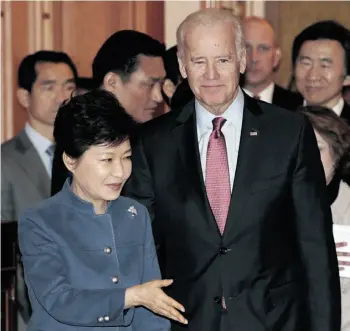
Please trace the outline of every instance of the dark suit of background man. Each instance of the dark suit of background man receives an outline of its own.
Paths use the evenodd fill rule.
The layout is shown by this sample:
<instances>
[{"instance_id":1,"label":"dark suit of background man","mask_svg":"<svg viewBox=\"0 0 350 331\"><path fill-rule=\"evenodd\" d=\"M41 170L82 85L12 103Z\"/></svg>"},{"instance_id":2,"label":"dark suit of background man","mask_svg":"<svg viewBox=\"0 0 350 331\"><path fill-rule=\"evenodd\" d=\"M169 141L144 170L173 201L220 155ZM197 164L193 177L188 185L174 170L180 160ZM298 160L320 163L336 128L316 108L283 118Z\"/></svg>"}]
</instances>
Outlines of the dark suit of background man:
<instances>
[{"instance_id":1,"label":"dark suit of background man","mask_svg":"<svg viewBox=\"0 0 350 331\"><path fill-rule=\"evenodd\" d=\"M239 75L245 71L246 61L242 29L238 19L226 10L211 9L190 14L180 26L177 34L180 68L183 77L187 78L196 98L182 109L173 111L143 125L133 151L133 173L125 193L137 199L148 207L153 219L153 228L164 278L174 278L174 284L167 291L170 295L184 305L189 323L186 327L173 323L171 331L264 331L268 330L289 331L340 331L340 286L330 210L326 200L324 175L313 129L304 116L255 100L244 94L238 86Z\"/></svg>"},{"instance_id":2,"label":"dark suit of background man","mask_svg":"<svg viewBox=\"0 0 350 331\"><path fill-rule=\"evenodd\" d=\"M339 23L334 21L322 21L313 24L304 29L295 39L293 43L292 54L292 61L296 88L300 92L304 99L304 104L322 106L331 109L350 125L350 107L345 101L342 96L343 86L350 86L350 31ZM350 185L350 176L345 176L341 177L337 172L332 181L328 186L329 203L332 203L337 196L340 180L342 179Z\"/></svg>"},{"instance_id":3,"label":"dark suit of background man","mask_svg":"<svg viewBox=\"0 0 350 331\"><path fill-rule=\"evenodd\" d=\"M281 50L278 46L273 28L267 20L257 17L248 17L244 19L243 28L245 42L247 53L247 65L244 77L244 91L250 96L255 97L261 100L284 108L290 110L295 110L301 101L301 96L283 88L274 82L276 73L278 69L281 57Z\"/></svg>"},{"instance_id":4,"label":"dark suit of background man","mask_svg":"<svg viewBox=\"0 0 350 331\"><path fill-rule=\"evenodd\" d=\"M18 85L17 96L20 104L27 110L28 120L23 130L13 138L1 145L1 220L18 220L24 210L49 197L50 190L53 149L53 128L54 120L60 104L71 95L75 88L75 81L77 77L77 70L71 59L65 53L50 51L40 51L25 57L21 62L18 71ZM25 297L26 291L23 278L19 267L19 285L18 294L21 310L21 315L25 323L29 320L30 311L29 302ZM18 328L21 328L21 320Z\"/></svg>"},{"instance_id":5,"label":"dark suit of background man","mask_svg":"<svg viewBox=\"0 0 350 331\"><path fill-rule=\"evenodd\" d=\"M101 47L94 59L92 67L94 81L96 85L114 94L123 107L134 119L137 123L142 123L152 119L158 106L163 100L161 91L165 75L165 71L162 57L165 51L165 46L161 43L148 35L137 31L129 30L123 30L115 33L108 38ZM51 193L53 195L60 191L67 177L68 173L62 161L62 152L57 145L53 165L53 169Z\"/></svg>"}]
</instances>

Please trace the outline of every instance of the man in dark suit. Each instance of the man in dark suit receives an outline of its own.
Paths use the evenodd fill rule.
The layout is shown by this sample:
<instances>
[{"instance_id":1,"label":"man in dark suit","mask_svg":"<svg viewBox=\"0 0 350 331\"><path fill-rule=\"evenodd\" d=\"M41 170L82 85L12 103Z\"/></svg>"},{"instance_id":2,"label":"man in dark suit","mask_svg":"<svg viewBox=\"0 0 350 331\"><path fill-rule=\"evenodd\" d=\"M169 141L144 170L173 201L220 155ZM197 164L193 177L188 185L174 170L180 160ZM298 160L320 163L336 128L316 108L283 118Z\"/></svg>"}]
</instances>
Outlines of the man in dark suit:
<instances>
[{"instance_id":1,"label":"man in dark suit","mask_svg":"<svg viewBox=\"0 0 350 331\"><path fill-rule=\"evenodd\" d=\"M94 81L96 85L110 92L116 97L123 107L133 118L138 123L142 123L152 119L158 106L163 100L161 91L165 74L163 59L165 49L164 45L150 36L140 32L131 30L123 30L115 33L106 40L97 53L94 59L92 67ZM55 152L53 165L51 191L51 196L60 191L68 175L68 172L62 161L62 153L58 145Z\"/></svg>"},{"instance_id":2,"label":"man in dark suit","mask_svg":"<svg viewBox=\"0 0 350 331\"><path fill-rule=\"evenodd\" d=\"M14 137L1 145L1 217L2 221L18 220L24 211L50 196L50 182L53 152L53 125L56 114L61 103L71 95L75 88L75 81L78 73L75 66L67 54L61 52L47 51L39 51L25 57L21 62L18 71L18 86L17 95L19 103L27 110L28 120L23 130ZM26 289L24 283L21 266L18 266L18 294L21 316L25 324L29 321L30 314L30 306L26 296ZM25 329L22 322L19 318L19 330Z\"/></svg>"},{"instance_id":3,"label":"man in dark suit","mask_svg":"<svg viewBox=\"0 0 350 331\"><path fill-rule=\"evenodd\" d=\"M271 103L289 110L295 110L297 106L302 100L300 95L285 89L275 83L275 74L278 69L281 57L281 49L278 47L274 30L271 24L265 19L253 16L244 19L243 27L245 43L247 51L247 65L243 80L244 91L250 96L266 102Z\"/></svg>"},{"instance_id":4,"label":"man in dark suit","mask_svg":"<svg viewBox=\"0 0 350 331\"><path fill-rule=\"evenodd\" d=\"M246 69L245 50L240 21L230 11L217 9L208 9L191 14L181 24L177 33L181 75L187 79L196 98L181 109L175 110L143 125L133 147L133 172L124 193L147 205L153 220L153 229L163 276L175 279L167 293L185 306L188 327L173 323L172 330L205 331L264 331L268 330L291 331L340 331L340 299L339 278L330 211L325 195L325 180L313 128L304 116L255 100L244 94L238 85L239 75Z\"/></svg>"},{"instance_id":5,"label":"man in dark suit","mask_svg":"<svg viewBox=\"0 0 350 331\"><path fill-rule=\"evenodd\" d=\"M323 106L333 110L338 115L350 124L350 107L344 100L342 96L343 86L350 86L350 31L339 23L334 21L322 21L313 24L304 29L294 40L292 51L292 61L296 88L301 94L304 100L304 104Z\"/></svg>"},{"instance_id":6,"label":"man in dark suit","mask_svg":"<svg viewBox=\"0 0 350 331\"><path fill-rule=\"evenodd\" d=\"M309 26L302 31L294 40L292 50L292 61L296 88L301 94L304 100L303 105L314 105L323 106L332 110L350 125L350 107L345 101L342 96L343 86L350 86L350 31L339 23L334 21L320 21ZM331 182L328 186L328 192L330 204L334 201L337 196L340 180L342 179L350 185L350 177L336 174Z\"/></svg>"}]
</instances>

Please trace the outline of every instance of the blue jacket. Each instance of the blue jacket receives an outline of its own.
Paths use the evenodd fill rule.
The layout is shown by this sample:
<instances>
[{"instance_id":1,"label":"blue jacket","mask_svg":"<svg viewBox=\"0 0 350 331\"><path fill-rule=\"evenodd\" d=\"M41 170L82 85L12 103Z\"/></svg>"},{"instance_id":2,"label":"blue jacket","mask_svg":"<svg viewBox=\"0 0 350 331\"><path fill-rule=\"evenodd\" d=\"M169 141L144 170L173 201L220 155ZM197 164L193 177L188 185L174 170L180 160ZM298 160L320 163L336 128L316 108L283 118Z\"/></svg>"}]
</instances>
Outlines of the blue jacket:
<instances>
[{"instance_id":1,"label":"blue jacket","mask_svg":"<svg viewBox=\"0 0 350 331\"><path fill-rule=\"evenodd\" d=\"M143 331L161 331L170 329L170 322L141 307L128 309L124 309L125 292L128 287L161 277L153 239L149 216L146 208L132 199L121 197L109 203L106 213L102 215L96 215L91 204L80 199L72 192L68 180L59 193L44 201L34 208L27 210L19 222L19 243L23 261L25 278L33 311L28 327L28 331L104 331L108 330Z\"/></svg>"}]
</instances>

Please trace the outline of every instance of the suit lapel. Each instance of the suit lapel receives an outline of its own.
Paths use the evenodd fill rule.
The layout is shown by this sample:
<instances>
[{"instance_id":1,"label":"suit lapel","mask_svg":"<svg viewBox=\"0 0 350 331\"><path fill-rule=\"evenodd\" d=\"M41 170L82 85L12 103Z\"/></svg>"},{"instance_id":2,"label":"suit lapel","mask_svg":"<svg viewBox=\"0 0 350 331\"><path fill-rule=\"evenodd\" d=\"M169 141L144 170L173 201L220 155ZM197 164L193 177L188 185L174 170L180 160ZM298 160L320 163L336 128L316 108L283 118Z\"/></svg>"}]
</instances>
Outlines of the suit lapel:
<instances>
[{"instance_id":1,"label":"suit lapel","mask_svg":"<svg viewBox=\"0 0 350 331\"><path fill-rule=\"evenodd\" d=\"M242 127L237 164L234 183L232 191L231 200L225 230L223 235L225 240L226 237L231 238L230 232L232 232L234 226L241 217L244 209L244 204L247 200L247 193L248 195L254 169L257 164L259 157L260 144L263 138L263 125L261 119L262 111L257 102L245 95L245 102Z\"/></svg>"},{"instance_id":2,"label":"suit lapel","mask_svg":"<svg viewBox=\"0 0 350 331\"><path fill-rule=\"evenodd\" d=\"M37 188L41 196L46 197L50 197L50 179L44 166L34 146L33 146L24 130L19 133L18 138L16 143L17 157L17 162L18 166L22 168L25 173L27 174L29 179L33 182L33 186Z\"/></svg>"},{"instance_id":3,"label":"suit lapel","mask_svg":"<svg viewBox=\"0 0 350 331\"><path fill-rule=\"evenodd\" d=\"M203 218L209 221L210 226L220 235L216 222L211 210L207 196L201 167L197 133L196 118L194 108L194 101L192 101L184 107L177 119L177 125L173 132L175 140L177 144L180 157L183 167L188 173L188 186L193 193L193 197L198 206L198 208L202 213Z\"/></svg>"},{"instance_id":4,"label":"suit lapel","mask_svg":"<svg viewBox=\"0 0 350 331\"><path fill-rule=\"evenodd\" d=\"M346 103L345 99L344 101L345 103L342 111L340 117L344 120L350 125L350 106Z\"/></svg>"}]
</instances>

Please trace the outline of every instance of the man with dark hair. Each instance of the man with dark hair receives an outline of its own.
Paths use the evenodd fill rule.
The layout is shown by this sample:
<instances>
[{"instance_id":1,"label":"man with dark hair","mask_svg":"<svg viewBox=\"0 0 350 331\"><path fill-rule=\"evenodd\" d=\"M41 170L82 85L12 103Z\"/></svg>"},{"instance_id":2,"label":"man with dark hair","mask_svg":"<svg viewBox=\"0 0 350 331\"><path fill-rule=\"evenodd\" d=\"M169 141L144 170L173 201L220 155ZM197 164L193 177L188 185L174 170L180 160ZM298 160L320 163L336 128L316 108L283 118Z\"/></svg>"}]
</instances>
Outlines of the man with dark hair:
<instances>
[{"instance_id":1,"label":"man with dark hair","mask_svg":"<svg viewBox=\"0 0 350 331\"><path fill-rule=\"evenodd\" d=\"M350 85L350 31L339 23L335 21L326 20L315 23L304 29L294 40L292 50L292 61L296 88L302 95L304 99L304 105L321 106L331 109L350 125L350 107L344 100L342 94L344 86ZM342 175L338 169L336 169L335 175L327 187L328 198L330 205L334 202L338 195L341 179L350 185L350 179L348 175Z\"/></svg>"},{"instance_id":2,"label":"man with dark hair","mask_svg":"<svg viewBox=\"0 0 350 331\"><path fill-rule=\"evenodd\" d=\"M334 21L320 21L309 26L300 33L294 40L292 50L292 59L296 88L302 95L304 99L304 104L323 106L333 110L338 115L342 117L346 122L350 123L350 107L343 101L342 92L344 86L350 85L350 31L339 23Z\"/></svg>"},{"instance_id":3,"label":"man with dark hair","mask_svg":"<svg viewBox=\"0 0 350 331\"><path fill-rule=\"evenodd\" d=\"M115 33L106 40L97 53L92 63L93 78L97 86L111 92L118 100L129 115L133 117L136 122L142 123L152 119L157 107L163 100L161 91L165 74L163 59L165 48L163 44L146 34L137 31L129 30L123 30ZM61 152L57 145L53 166L53 174L51 192L52 195L60 191L67 176L67 171L62 161Z\"/></svg>"},{"instance_id":4,"label":"man with dark hair","mask_svg":"<svg viewBox=\"0 0 350 331\"><path fill-rule=\"evenodd\" d=\"M28 121L21 132L1 146L1 220L6 221L18 220L25 209L50 196L50 182L53 152L53 126L56 114L61 103L71 95L75 88L75 83L77 75L77 69L67 54L61 52L47 51L39 51L25 57L20 64L18 71L18 86L17 95L19 103L28 111ZM25 296L24 282L19 267L19 285L18 294L22 317L25 322L29 319L30 311L29 304Z\"/></svg>"},{"instance_id":5,"label":"man with dark hair","mask_svg":"<svg viewBox=\"0 0 350 331\"><path fill-rule=\"evenodd\" d=\"M283 88L275 83L275 74L278 69L281 58L281 50L277 43L274 30L271 24L265 19L259 17L251 16L244 19L243 23L245 44L247 51L247 66L243 81L244 91L250 96L275 105L291 110L295 110L298 105L301 101L301 97L296 93L287 90Z\"/></svg>"}]
</instances>

